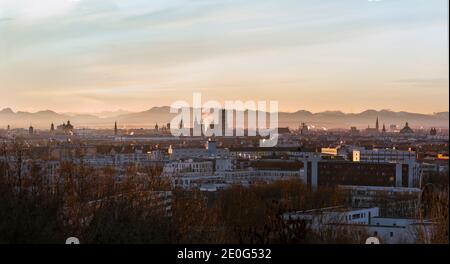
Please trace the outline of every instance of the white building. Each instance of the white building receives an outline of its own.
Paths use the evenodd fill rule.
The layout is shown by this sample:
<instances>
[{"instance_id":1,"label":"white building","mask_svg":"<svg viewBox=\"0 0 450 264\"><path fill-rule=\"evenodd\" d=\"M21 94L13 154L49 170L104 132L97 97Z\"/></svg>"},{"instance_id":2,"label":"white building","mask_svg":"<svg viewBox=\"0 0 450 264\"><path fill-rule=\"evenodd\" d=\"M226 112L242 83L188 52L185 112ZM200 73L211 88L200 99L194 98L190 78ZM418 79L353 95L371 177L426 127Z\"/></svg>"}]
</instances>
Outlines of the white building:
<instances>
[{"instance_id":1,"label":"white building","mask_svg":"<svg viewBox=\"0 0 450 264\"><path fill-rule=\"evenodd\" d=\"M162 175L171 178L172 183L176 186L180 186L187 189L198 187L201 189L213 190L222 189L233 184L237 184L246 186L258 183L268 183L279 180L296 179L301 179L302 175L302 170L298 169L272 169L274 168L256 169L252 168L240 170L235 170L230 159L224 158L210 158L208 159L193 159L172 161L164 164Z\"/></svg>"},{"instance_id":2,"label":"white building","mask_svg":"<svg viewBox=\"0 0 450 264\"><path fill-rule=\"evenodd\" d=\"M239 147L235 148L231 148L230 153L231 157L238 158L245 158L249 159L254 160L260 159L264 157L279 156L292 156L300 151L298 147Z\"/></svg>"},{"instance_id":3,"label":"white building","mask_svg":"<svg viewBox=\"0 0 450 264\"><path fill-rule=\"evenodd\" d=\"M420 238L424 242L429 242L431 237L432 229L434 225L433 223L427 220L422 221L415 219L400 218L396 218L374 217L371 224L367 227L368 235L370 236L377 237L381 243L388 244L410 244L417 243Z\"/></svg>"},{"instance_id":4,"label":"white building","mask_svg":"<svg viewBox=\"0 0 450 264\"><path fill-rule=\"evenodd\" d=\"M366 237L377 237L382 244L411 244L419 242L429 242L434 224L427 220L422 220L403 218L388 218L379 216L379 210L377 207L367 208L348 208L339 206L334 207L304 211L286 213L282 215L283 220L288 222L303 221L314 231L319 232L326 228L331 228L335 230L342 230L349 234L360 234Z\"/></svg>"},{"instance_id":5,"label":"white building","mask_svg":"<svg viewBox=\"0 0 450 264\"><path fill-rule=\"evenodd\" d=\"M212 146L208 146L210 147L209 151L207 148L174 148L170 147L168 150L168 154L171 160L185 159L190 158L205 158L214 156L221 157L228 157L229 153L228 149L224 149L218 148L214 150L212 150Z\"/></svg>"},{"instance_id":6,"label":"white building","mask_svg":"<svg viewBox=\"0 0 450 264\"><path fill-rule=\"evenodd\" d=\"M224 182L231 184L250 185L259 182L263 182L268 183L273 182L278 180L299 179L301 178L301 171L277 170L256 170L252 169L250 170L238 170L221 172L217 172L216 175L221 176Z\"/></svg>"},{"instance_id":7,"label":"white building","mask_svg":"<svg viewBox=\"0 0 450 264\"><path fill-rule=\"evenodd\" d=\"M282 216L285 221L304 221L308 224L314 229L318 230L321 225L340 224L351 224L370 225L373 217L379 216L379 210L377 207L371 208L349 208L341 206L333 207L304 211L301 211L286 213Z\"/></svg>"},{"instance_id":8,"label":"white building","mask_svg":"<svg viewBox=\"0 0 450 264\"><path fill-rule=\"evenodd\" d=\"M131 165L136 164L141 165L146 163L151 160L150 159L150 155L146 153L145 153L141 150L136 150L133 152L129 153L125 153L115 154L114 156L114 160L115 164L120 166L127 165Z\"/></svg>"},{"instance_id":9,"label":"white building","mask_svg":"<svg viewBox=\"0 0 450 264\"><path fill-rule=\"evenodd\" d=\"M215 158L214 160L215 166L215 170L216 172L225 171L232 171L233 169L233 164L231 159L227 158Z\"/></svg>"},{"instance_id":10,"label":"white building","mask_svg":"<svg viewBox=\"0 0 450 264\"><path fill-rule=\"evenodd\" d=\"M213 161L210 160L189 159L185 160L179 160L170 162L165 164L163 168L163 173L162 171L163 176L209 176L213 175Z\"/></svg>"},{"instance_id":11,"label":"white building","mask_svg":"<svg viewBox=\"0 0 450 264\"><path fill-rule=\"evenodd\" d=\"M420 197L422 190L419 188L397 187L369 186L360 186L340 185L339 189L347 192L350 199L349 201L353 207L364 207L379 206L381 212L385 215L409 215L413 214L417 211Z\"/></svg>"}]
</instances>

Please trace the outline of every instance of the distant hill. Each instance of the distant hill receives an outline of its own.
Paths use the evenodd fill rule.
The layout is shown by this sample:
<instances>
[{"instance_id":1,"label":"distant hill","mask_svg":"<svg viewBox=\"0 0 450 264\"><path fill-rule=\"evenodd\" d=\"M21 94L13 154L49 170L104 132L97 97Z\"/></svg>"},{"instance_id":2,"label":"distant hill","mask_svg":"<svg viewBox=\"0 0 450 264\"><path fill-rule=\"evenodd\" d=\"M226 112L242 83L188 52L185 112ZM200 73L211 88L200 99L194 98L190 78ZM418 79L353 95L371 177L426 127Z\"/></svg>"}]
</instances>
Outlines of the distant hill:
<instances>
[{"instance_id":1,"label":"distant hill","mask_svg":"<svg viewBox=\"0 0 450 264\"><path fill-rule=\"evenodd\" d=\"M10 108L5 108L0 111L0 128L5 128L8 124L14 127L21 127L25 128L31 125L40 129L48 129L51 123L58 125L69 120L77 127L108 128L112 128L116 120L120 127L153 127L157 122L160 126L169 122L176 115L170 113L170 107L164 106L162 107L154 107L148 110L140 112L129 112L122 110L115 112L104 112L95 114L83 114L69 113L63 114L48 110L31 113L19 111L15 112ZM298 128L301 122L317 127L336 128L348 128L351 126L362 128L369 126L374 127L377 116L380 123L380 128L384 123L388 128L392 123L402 127L407 121L413 128L424 127L449 128L449 112L441 112L433 114L425 114L406 112L402 111L398 112L387 110L369 110L359 113L345 113L338 111L327 111L315 113L304 110L290 113L284 112L279 112L279 126L282 127L288 126L292 128Z\"/></svg>"},{"instance_id":2,"label":"distant hill","mask_svg":"<svg viewBox=\"0 0 450 264\"><path fill-rule=\"evenodd\" d=\"M405 112L396 112L388 110L383 110L379 111L373 110L367 110L360 113L344 113L336 111L329 111L312 114L308 112L284 113L280 113L280 125L289 126L293 121L309 123L310 125L321 126L328 128L348 128L351 126L355 126L360 128L371 127L375 127L377 116L379 120L380 126L381 128L384 123L388 128L392 123L402 127L407 121L413 127L435 127L448 128L449 118L448 112L443 112L430 115L424 114Z\"/></svg>"}]
</instances>

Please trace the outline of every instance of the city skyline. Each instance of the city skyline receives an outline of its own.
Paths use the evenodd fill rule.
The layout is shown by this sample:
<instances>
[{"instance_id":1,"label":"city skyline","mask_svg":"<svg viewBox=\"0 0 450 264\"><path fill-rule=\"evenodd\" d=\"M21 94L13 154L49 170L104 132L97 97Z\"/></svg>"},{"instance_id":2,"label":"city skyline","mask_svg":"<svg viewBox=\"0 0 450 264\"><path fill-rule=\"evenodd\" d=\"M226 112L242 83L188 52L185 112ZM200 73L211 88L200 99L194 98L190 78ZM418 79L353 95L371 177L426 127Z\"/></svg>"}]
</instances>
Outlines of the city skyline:
<instances>
[{"instance_id":1,"label":"city skyline","mask_svg":"<svg viewBox=\"0 0 450 264\"><path fill-rule=\"evenodd\" d=\"M60 244L143 245L146 258L180 262L272 261L322 257L327 255L302 245L423 244L448 244L449 172L449 2L445 0L48 0L0 0L0 244ZM336 248L344 258L349 259L352 255ZM394 249L403 260L406 255Z\"/></svg>"},{"instance_id":2,"label":"city skyline","mask_svg":"<svg viewBox=\"0 0 450 264\"><path fill-rule=\"evenodd\" d=\"M338 110L348 113L356 113L371 109L388 109L428 114L448 111L448 1L375 1L357 0L340 3L329 1L302 2L298 1L244 1L156 1L150 4L146 1L97 1L77 0L13 1L0 1L0 92L8 95L0 97L0 108L10 107L16 110L35 112L50 109L57 112L97 112L123 109L134 112L147 110L154 106L168 105L177 100L190 98L193 92L202 92L206 100L278 100L280 111L293 112L302 109L314 112Z\"/></svg>"},{"instance_id":3,"label":"city skyline","mask_svg":"<svg viewBox=\"0 0 450 264\"><path fill-rule=\"evenodd\" d=\"M345 113L338 111L327 111L314 113L304 110L300 110L295 112L278 111L278 126L283 127L296 128L300 125L307 123L309 127L321 130L332 129L347 129L351 127L357 127L363 129L370 127L372 129L377 127L377 122L379 130L384 125L390 126L394 125L398 128L403 127L408 121L415 129L433 128L448 129L448 119L449 111L431 114L423 114L407 112L396 112L388 110L368 110L358 113ZM171 121L178 114L170 113L170 106L163 107L154 107L145 111L137 112L128 112L123 110L112 112L88 113L59 113L49 110L39 111L34 113L19 111L14 111L10 108L0 109L0 125L17 128L31 126L41 129L48 129L50 123L61 124L68 120L73 121L78 128L111 128L113 124L120 124L120 128L152 128L156 124L160 124L164 125ZM196 122L191 118L189 128ZM206 113L203 117L205 121L208 120Z\"/></svg>"},{"instance_id":4,"label":"city skyline","mask_svg":"<svg viewBox=\"0 0 450 264\"><path fill-rule=\"evenodd\" d=\"M47 112L47 113L52 112L52 113L69 115L81 115L86 114L104 118L112 117L127 114L134 114L148 111L157 109L161 109L170 108L170 105L163 105L149 106L149 107L134 111L122 108L114 108L110 110L92 111L88 110L74 111L65 111L63 110L59 111L52 109L48 108L38 109L30 111L23 109L17 109L6 105L4 106L0 106L0 112L25 113L33 114ZM290 114L300 112L305 112L313 114L331 113L342 114L361 114L367 112L372 112L372 111L380 113L386 112L389 113L404 113L424 115L433 115L440 114L449 113L448 108L447 110L428 113L413 111L396 110L385 108L376 109L370 108L360 110L362 111L349 112L338 109L325 109L317 111L311 111L307 109L301 108L290 111L279 110L278 113L288 113Z\"/></svg>"}]
</instances>

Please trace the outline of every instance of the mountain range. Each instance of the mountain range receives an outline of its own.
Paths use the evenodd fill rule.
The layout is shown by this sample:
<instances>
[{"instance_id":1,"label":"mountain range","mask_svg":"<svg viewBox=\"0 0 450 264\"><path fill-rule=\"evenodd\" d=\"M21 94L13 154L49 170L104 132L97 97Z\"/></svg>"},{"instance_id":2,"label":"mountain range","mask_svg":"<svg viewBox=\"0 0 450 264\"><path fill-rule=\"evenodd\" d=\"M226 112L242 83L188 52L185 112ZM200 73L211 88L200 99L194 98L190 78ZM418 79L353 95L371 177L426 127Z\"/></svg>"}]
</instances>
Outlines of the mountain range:
<instances>
[{"instance_id":1,"label":"mountain range","mask_svg":"<svg viewBox=\"0 0 450 264\"><path fill-rule=\"evenodd\" d=\"M139 128L141 127L146 128L153 127L157 122L159 125L168 123L177 114L171 114L167 105L162 107L154 107L148 110L140 112L130 112L123 110L88 114L66 113L59 113L49 110L34 112L13 111L10 107L0 110L0 128L6 128L8 124L13 128L26 128L31 125L39 129L49 129L51 123L58 125L69 120L75 127L104 128L112 128L116 120L120 128ZM431 114L425 114L406 112L402 111L398 112L387 110L368 110L358 113L344 113L340 111L327 111L315 113L304 110L300 110L296 112L279 112L279 126L282 127L298 128L302 122L318 128L343 128L347 129L351 126L355 126L359 128L371 127L375 127L375 122L378 116L381 127L384 123L388 129L392 123L402 127L407 121L412 128L426 127L449 128L449 112L442 112Z\"/></svg>"}]
</instances>

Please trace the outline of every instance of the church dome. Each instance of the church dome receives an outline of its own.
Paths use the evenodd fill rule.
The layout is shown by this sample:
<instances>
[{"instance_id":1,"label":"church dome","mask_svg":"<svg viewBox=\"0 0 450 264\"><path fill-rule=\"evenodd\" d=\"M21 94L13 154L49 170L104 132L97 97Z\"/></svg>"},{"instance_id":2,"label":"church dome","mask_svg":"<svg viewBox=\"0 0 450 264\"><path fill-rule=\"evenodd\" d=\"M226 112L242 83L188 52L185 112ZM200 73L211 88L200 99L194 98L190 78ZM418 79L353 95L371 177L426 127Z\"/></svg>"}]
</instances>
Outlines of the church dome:
<instances>
[{"instance_id":1,"label":"church dome","mask_svg":"<svg viewBox=\"0 0 450 264\"><path fill-rule=\"evenodd\" d=\"M409 126L408 122L406 122L405 127L400 130L400 133L403 134L413 134L414 132Z\"/></svg>"}]
</instances>

